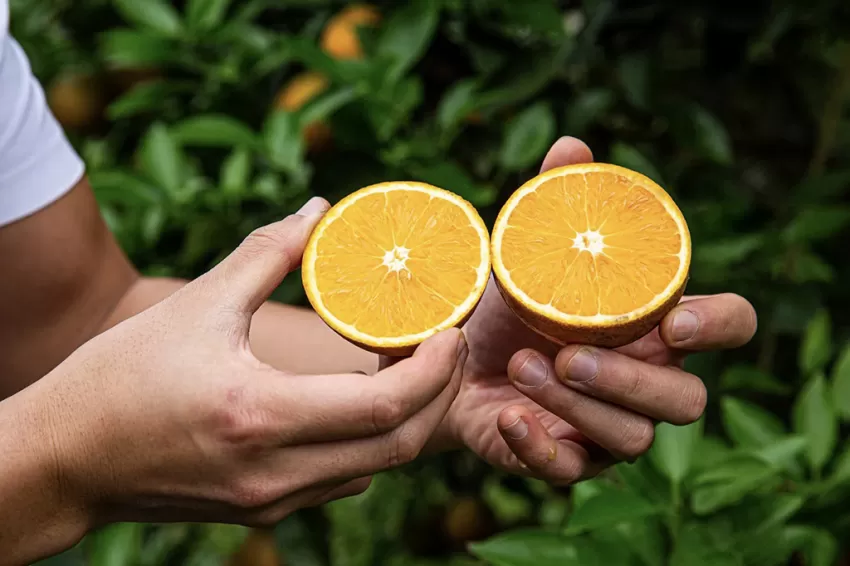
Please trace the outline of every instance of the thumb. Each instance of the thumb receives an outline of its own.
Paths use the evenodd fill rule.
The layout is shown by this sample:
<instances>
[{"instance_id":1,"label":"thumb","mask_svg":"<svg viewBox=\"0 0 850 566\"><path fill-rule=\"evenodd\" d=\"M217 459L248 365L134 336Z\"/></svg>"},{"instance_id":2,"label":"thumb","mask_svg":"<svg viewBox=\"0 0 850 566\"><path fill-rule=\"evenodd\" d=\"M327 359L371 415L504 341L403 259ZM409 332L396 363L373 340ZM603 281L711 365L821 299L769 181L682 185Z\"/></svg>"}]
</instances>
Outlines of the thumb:
<instances>
[{"instance_id":1,"label":"thumb","mask_svg":"<svg viewBox=\"0 0 850 566\"><path fill-rule=\"evenodd\" d=\"M329 208L328 202L320 197L313 197L298 212L281 220L254 230L232 253L204 276L208 291L218 303L245 314L253 314L280 284L284 277L299 266L308 239L316 225Z\"/></svg>"}]
</instances>

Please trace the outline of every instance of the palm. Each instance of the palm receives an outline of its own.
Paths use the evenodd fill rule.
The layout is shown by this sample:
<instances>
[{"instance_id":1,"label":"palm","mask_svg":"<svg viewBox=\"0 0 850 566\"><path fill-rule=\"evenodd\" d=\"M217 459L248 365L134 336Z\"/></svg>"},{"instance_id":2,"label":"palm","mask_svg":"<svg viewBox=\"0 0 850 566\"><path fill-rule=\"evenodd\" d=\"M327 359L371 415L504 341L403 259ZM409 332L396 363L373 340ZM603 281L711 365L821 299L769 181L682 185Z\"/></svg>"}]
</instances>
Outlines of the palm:
<instances>
[{"instance_id":1,"label":"palm","mask_svg":"<svg viewBox=\"0 0 850 566\"><path fill-rule=\"evenodd\" d=\"M452 408L452 423L456 435L472 450L491 464L513 472L520 472L517 459L501 435L496 424L499 414L508 407L519 405L526 406L556 440L571 440L580 444L585 443L582 434L571 425L532 401L517 390L506 375L506 368L511 357L521 349L532 348L547 356L554 356L559 348L527 328L509 309L491 280L479 307L464 329L470 348L470 353L461 390ZM680 365L681 354L667 348L656 330L637 341L618 350L632 358L659 365Z\"/></svg>"}]
</instances>

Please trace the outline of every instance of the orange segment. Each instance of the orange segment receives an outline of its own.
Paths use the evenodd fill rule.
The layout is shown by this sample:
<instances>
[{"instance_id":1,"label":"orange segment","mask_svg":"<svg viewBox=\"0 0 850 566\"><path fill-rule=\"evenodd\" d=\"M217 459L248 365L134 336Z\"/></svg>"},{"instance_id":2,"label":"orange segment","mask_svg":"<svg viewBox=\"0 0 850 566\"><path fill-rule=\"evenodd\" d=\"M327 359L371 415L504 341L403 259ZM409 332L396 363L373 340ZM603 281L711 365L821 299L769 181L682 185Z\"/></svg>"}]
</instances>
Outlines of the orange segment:
<instances>
[{"instance_id":1,"label":"orange segment","mask_svg":"<svg viewBox=\"0 0 850 566\"><path fill-rule=\"evenodd\" d=\"M304 254L302 276L307 296L317 313L342 336L370 350L395 354L409 351L422 341L441 330L460 325L472 311L483 293L490 272L489 239L485 225L472 205L453 193L423 183L403 182L372 185L351 194L332 208L313 231Z\"/></svg>"},{"instance_id":2,"label":"orange segment","mask_svg":"<svg viewBox=\"0 0 850 566\"><path fill-rule=\"evenodd\" d=\"M690 236L682 213L667 193L649 178L624 168L607 164L580 164L553 169L529 181L507 201L495 223L492 236L492 257L494 273L506 300L523 320L542 334L561 343L582 342L603 345L620 345L631 341L650 330L680 298L686 282L690 261Z\"/></svg>"}]
</instances>

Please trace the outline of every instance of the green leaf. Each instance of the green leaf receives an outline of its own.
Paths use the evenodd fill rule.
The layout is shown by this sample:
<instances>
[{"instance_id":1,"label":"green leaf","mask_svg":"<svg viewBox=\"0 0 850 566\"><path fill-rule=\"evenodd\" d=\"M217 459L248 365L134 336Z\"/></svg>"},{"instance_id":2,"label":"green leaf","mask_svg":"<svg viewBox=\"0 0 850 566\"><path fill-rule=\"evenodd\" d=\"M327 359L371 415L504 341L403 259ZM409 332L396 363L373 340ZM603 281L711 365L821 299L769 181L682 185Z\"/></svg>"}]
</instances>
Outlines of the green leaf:
<instances>
[{"instance_id":1,"label":"green leaf","mask_svg":"<svg viewBox=\"0 0 850 566\"><path fill-rule=\"evenodd\" d=\"M251 172L252 156L250 152L243 148L237 148L232 151L222 164L220 175L220 185L221 189L225 194L234 195L243 194L247 189Z\"/></svg>"},{"instance_id":2,"label":"green leaf","mask_svg":"<svg viewBox=\"0 0 850 566\"><path fill-rule=\"evenodd\" d=\"M614 105L616 101L615 93L607 89L597 88L581 92L570 104L567 111L567 119L568 131L575 135L580 135L586 132L589 127L601 119Z\"/></svg>"},{"instance_id":3,"label":"green leaf","mask_svg":"<svg viewBox=\"0 0 850 566\"><path fill-rule=\"evenodd\" d=\"M798 243L815 242L832 237L850 225L850 208L837 206L821 207L808 205L799 212L792 222L787 225L783 232L782 236L785 241L791 243Z\"/></svg>"},{"instance_id":4,"label":"green leaf","mask_svg":"<svg viewBox=\"0 0 850 566\"><path fill-rule=\"evenodd\" d=\"M782 422L773 414L753 404L731 397L724 397L721 401L721 406L724 429L737 446L756 448L771 444L780 438L784 433Z\"/></svg>"},{"instance_id":5,"label":"green leaf","mask_svg":"<svg viewBox=\"0 0 850 566\"><path fill-rule=\"evenodd\" d=\"M619 59L617 72L627 100L634 106L638 108L644 109L648 106L649 88L650 58L645 54L634 54L628 55Z\"/></svg>"},{"instance_id":6,"label":"green leaf","mask_svg":"<svg viewBox=\"0 0 850 566\"><path fill-rule=\"evenodd\" d=\"M186 9L186 20L190 28L197 31L208 31L216 28L223 21L230 4L230 0L189 0Z\"/></svg>"},{"instance_id":7,"label":"green leaf","mask_svg":"<svg viewBox=\"0 0 850 566\"><path fill-rule=\"evenodd\" d=\"M832 370L831 378L832 394L838 414L846 421L850 421L850 342L848 342L838 357Z\"/></svg>"},{"instance_id":8,"label":"green leaf","mask_svg":"<svg viewBox=\"0 0 850 566\"><path fill-rule=\"evenodd\" d=\"M628 168L643 174L660 184L663 184L663 180L659 172L648 158L633 146L620 142L616 142L612 145L610 159L612 163Z\"/></svg>"},{"instance_id":9,"label":"green leaf","mask_svg":"<svg viewBox=\"0 0 850 566\"><path fill-rule=\"evenodd\" d=\"M168 82L158 80L139 84L112 102L107 109L107 115L109 119L114 121L124 119L147 112L153 113L159 110L164 100L173 92L173 88Z\"/></svg>"},{"instance_id":10,"label":"green leaf","mask_svg":"<svg viewBox=\"0 0 850 566\"><path fill-rule=\"evenodd\" d=\"M592 497L574 510L569 520L567 530L568 534L606 527L651 516L658 512L658 508L638 495L628 491L620 491L606 490Z\"/></svg>"},{"instance_id":11,"label":"green leaf","mask_svg":"<svg viewBox=\"0 0 850 566\"><path fill-rule=\"evenodd\" d=\"M439 19L439 3L431 0L410 0L393 12L386 24L377 46L377 56L390 60L390 65L387 71L391 82L395 82L418 61L429 45L436 30Z\"/></svg>"},{"instance_id":12,"label":"green leaf","mask_svg":"<svg viewBox=\"0 0 850 566\"><path fill-rule=\"evenodd\" d=\"M823 370L830 358L832 353L831 320L828 310L819 309L809 322L802 339L799 357L799 366L804 375L808 376Z\"/></svg>"},{"instance_id":13,"label":"green leaf","mask_svg":"<svg viewBox=\"0 0 850 566\"><path fill-rule=\"evenodd\" d=\"M729 367L721 374L720 381L721 388L728 391L736 391L740 390L777 395L788 395L792 390L790 384L781 381L773 375L762 371L754 366L744 365L734 365Z\"/></svg>"},{"instance_id":14,"label":"green leaf","mask_svg":"<svg viewBox=\"0 0 850 566\"><path fill-rule=\"evenodd\" d=\"M695 247L694 254L695 261L704 269L722 269L741 262L749 258L752 253L760 249L764 244L764 236L760 234L747 234L703 243Z\"/></svg>"},{"instance_id":15,"label":"green leaf","mask_svg":"<svg viewBox=\"0 0 850 566\"><path fill-rule=\"evenodd\" d=\"M804 451L808 445L808 441L805 437L797 435L790 435L757 449L754 454L766 462L780 469L795 473L799 473L799 466L797 459Z\"/></svg>"},{"instance_id":16,"label":"green leaf","mask_svg":"<svg viewBox=\"0 0 850 566\"><path fill-rule=\"evenodd\" d=\"M230 147L255 148L259 146L258 136L248 126L234 118L223 114L207 114L187 118L175 124L171 128L172 135L177 142L183 145L232 148Z\"/></svg>"},{"instance_id":17,"label":"green leaf","mask_svg":"<svg viewBox=\"0 0 850 566\"><path fill-rule=\"evenodd\" d=\"M171 194L175 194L182 184L184 167L184 159L180 148L165 126L161 123L156 123L150 127L142 141L141 152L141 158L145 170L151 178Z\"/></svg>"},{"instance_id":18,"label":"green leaf","mask_svg":"<svg viewBox=\"0 0 850 566\"><path fill-rule=\"evenodd\" d=\"M686 477L691 468L694 451L703 435L703 418L694 423L684 426L677 426L667 423L660 423L656 428L655 440L649 452L649 456L656 468L665 474L673 484L680 484Z\"/></svg>"},{"instance_id":19,"label":"green leaf","mask_svg":"<svg viewBox=\"0 0 850 566\"><path fill-rule=\"evenodd\" d=\"M304 151L303 142L295 115L291 113L280 110L275 112L268 117L264 126L263 134L266 151L271 162L277 167L289 172L297 171L301 165Z\"/></svg>"},{"instance_id":20,"label":"green leaf","mask_svg":"<svg viewBox=\"0 0 850 566\"><path fill-rule=\"evenodd\" d=\"M833 408L826 380L822 374L818 374L808 380L798 395L793 409L794 427L796 432L807 439L808 444L806 452L807 461L813 473L818 476L825 465L829 460L836 445L838 434L838 421Z\"/></svg>"},{"instance_id":21,"label":"green leaf","mask_svg":"<svg viewBox=\"0 0 850 566\"><path fill-rule=\"evenodd\" d=\"M541 101L527 108L509 122L506 128L500 152L500 163L507 171L516 171L524 169L533 165L542 158L555 137L555 119L550 107Z\"/></svg>"},{"instance_id":22,"label":"green leaf","mask_svg":"<svg viewBox=\"0 0 850 566\"><path fill-rule=\"evenodd\" d=\"M87 548L88 560L87 564L91 566L133 566L138 563L141 556L142 537L144 524L140 523L118 523L104 528L88 536L85 543Z\"/></svg>"},{"instance_id":23,"label":"green leaf","mask_svg":"<svg viewBox=\"0 0 850 566\"><path fill-rule=\"evenodd\" d=\"M159 206L148 209L142 217L141 231L141 235L144 242L150 246L156 243L160 237L166 220L166 214L165 210L162 206Z\"/></svg>"},{"instance_id":24,"label":"green leaf","mask_svg":"<svg viewBox=\"0 0 850 566\"><path fill-rule=\"evenodd\" d=\"M314 122L326 119L331 116L338 110L357 98L358 94L356 90L347 86L346 88L338 89L318 96L305 105L299 112L300 124L305 126Z\"/></svg>"},{"instance_id":25,"label":"green leaf","mask_svg":"<svg viewBox=\"0 0 850 566\"><path fill-rule=\"evenodd\" d=\"M129 173L119 170L109 170L105 171L94 171L88 175L89 180L96 198L99 204L119 204L125 206L142 208L160 203L165 196L161 189Z\"/></svg>"},{"instance_id":26,"label":"green leaf","mask_svg":"<svg viewBox=\"0 0 850 566\"><path fill-rule=\"evenodd\" d=\"M731 144L727 130L721 122L704 108L696 106L692 114L693 125L696 135L696 144L702 155L719 164L727 165L732 162L732 155Z\"/></svg>"},{"instance_id":27,"label":"green leaf","mask_svg":"<svg viewBox=\"0 0 850 566\"><path fill-rule=\"evenodd\" d=\"M449 160L423 166L417 165L409 165L408 169L421 181L452 191L464 198L476 207L491 205L495 200L498 194L494 188L477 184L462 167Z\"/></svg>"},{"instance_id":28,"label":"green leaf","mask_svg":"<svg viewBox=\"0 0 850 566\"><path fill-rule=\"evenodd\" d=\"M847 442L842 452L836 459L833 466L828 480L831 485L836 486L845 483L850 483L850 442Z\"/></svg>"},{"instance_id":29,"label":"green leaf","mask_svg":"<svg viewBox=\"0 0 850 566\"><path fill-rule=\"evenodd\" d=\"M177 37L181 32L183 27L179 14L170 3L160 0L113 0L113 3L118 11L127 21L165 36Z\"/></svg>"},{"instance_id":30,"label":"green leaf","mask_svg":"<svg viewBox=\"0 0 850 566\"><path fill-rule=\"evenodd\" d=\"M774 468L755 456L740 454L731 458L711 469L706 470L694 478L694 485L691 495L691 506L695 514L702 515L712 513L736 503L744 496L773 489L781 480Z\"/></svg>"},{"instance_id":31,"label":"green leaf","mask_svg":"<svg viewBox=\"0 0 850 566\"><path fill-rule=\"evenodd\" d=\"M664 534L664 530L657 519L646 518L641 520L618 525L615 530L620 533L625 539L629 548L634 552L645 566L664 566L666 553Z\"/></svg>"},{"instance_id":32,"label":"green leaf","mask_svg":"<svg viewBox=\"0 0 850 566\"><path fill-rule=\"evenodd\" d=\"M440 127L444 130L451 129L460 123L469 113L473 107L474 98L477 92L478 84L476 80L472 79L468 79L456 83L448 90L441 100L437 112L437 120Z\"/></svg>"},{"instance_id":33,"label":"green leaf","mask_svg":"<svg viewBox=\"0 0 850 566\"><path fill-rule=\"evenodd\" d=\"M670 557L669 566L744 566L743 559L731 550L724 547L715 540L710 531L701 525L686 525L675 541L672 553Z\"/></svg>"},{"instance_id":34,"label":"green leaf","mask_svg":"<svg viewBox=\"0 0 850 566\"><path fill-rule=\"evenodd\" d=\"M126 29L116 29L103 33L100 38L100 51L105 61L116 67L132 67L161 66L173 60L175 56L175 46L170 40L153 34L149 32Z\"/></svg>"},{"instance_id":35,"label":"green leaf","mask_svg":"<svg viewBox=\"0 0 850 566\"><path fill-rule=\"evenodd\" d=\"M796 543L795 547L802 553L805 566L834 566L837 560L839 547L838 542L832 534L827 530L812 526L801 526L795 525L789 528L789 536Z\"/></svg>"},{"instance_id":36,"label":"green leaf","mask_svg":"<svg viewBox=\"0 0 850 566\"><path fill-rule=\"evenodd\" d=\"M496 566L589 566L579 560L579 553L576 547L576 541L561 534L557 533L534 529L519 529L502 534L482 542L470 543L468 548L471 553L485 561Z\"/></svg>"}]
</instances>

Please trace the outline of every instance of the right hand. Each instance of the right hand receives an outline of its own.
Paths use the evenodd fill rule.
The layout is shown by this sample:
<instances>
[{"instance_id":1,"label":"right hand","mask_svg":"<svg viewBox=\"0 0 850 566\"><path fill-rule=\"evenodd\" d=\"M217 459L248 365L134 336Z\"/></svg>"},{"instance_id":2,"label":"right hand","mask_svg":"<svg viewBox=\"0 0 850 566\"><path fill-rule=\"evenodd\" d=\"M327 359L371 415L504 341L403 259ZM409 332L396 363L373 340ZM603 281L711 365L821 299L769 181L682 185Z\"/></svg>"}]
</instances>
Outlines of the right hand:
<instances>
[{"instance_id":1,"label":"right hand","mask_svg":"<svg viewBox=\"0 0 850 566\"><path fill-rule=\"evenodd\" d=\"M46 377L26 390L27 410L44 412L50 435L63 499L87 511L88 527L112 521L206 521L261 525L273 524L296 509L364 491L373 473L414 460L444 417L458 392L468 349L459 329L442 332L420 345L413 355L371 376L357 374L300 376L283 373L257 360L247 341L252 315L289 272L298 266L307 238L328 206L324 200L313 200L299 213L256 231L219 265L165 300L88 342Z\"/></svg>"}]
</instances>

